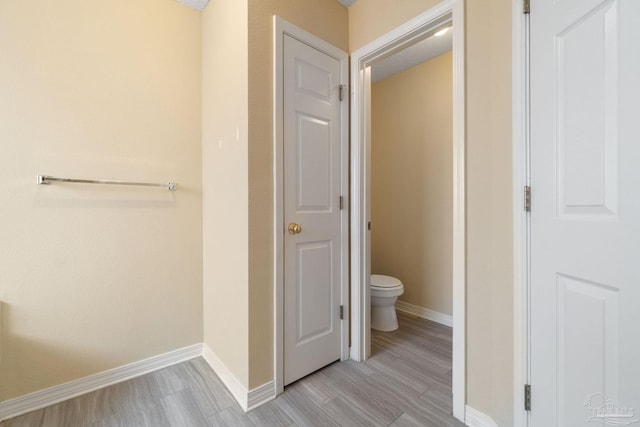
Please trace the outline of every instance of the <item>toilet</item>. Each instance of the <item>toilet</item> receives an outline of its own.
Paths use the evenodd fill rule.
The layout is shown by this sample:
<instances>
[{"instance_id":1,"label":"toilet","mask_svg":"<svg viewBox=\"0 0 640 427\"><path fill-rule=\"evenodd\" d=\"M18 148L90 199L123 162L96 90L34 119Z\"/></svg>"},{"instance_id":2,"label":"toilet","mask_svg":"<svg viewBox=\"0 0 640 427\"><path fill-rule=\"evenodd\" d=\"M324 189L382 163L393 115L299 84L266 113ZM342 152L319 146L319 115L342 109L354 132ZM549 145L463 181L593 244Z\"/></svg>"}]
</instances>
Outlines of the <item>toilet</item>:
<instances>
[{"instance_id":1,"label":"toilet","mask_svg":"<svg viewBox=\"0 0 640 427\"><path fill-rule=\"evenodd\" d=\"M400 280L390 276L373 274L370 281L371 301L371 328L380 331L389 332L398 329L398 323L395 308L395 303L398 297L404 293L404 286Z\"/></svg>"}]
</instances>

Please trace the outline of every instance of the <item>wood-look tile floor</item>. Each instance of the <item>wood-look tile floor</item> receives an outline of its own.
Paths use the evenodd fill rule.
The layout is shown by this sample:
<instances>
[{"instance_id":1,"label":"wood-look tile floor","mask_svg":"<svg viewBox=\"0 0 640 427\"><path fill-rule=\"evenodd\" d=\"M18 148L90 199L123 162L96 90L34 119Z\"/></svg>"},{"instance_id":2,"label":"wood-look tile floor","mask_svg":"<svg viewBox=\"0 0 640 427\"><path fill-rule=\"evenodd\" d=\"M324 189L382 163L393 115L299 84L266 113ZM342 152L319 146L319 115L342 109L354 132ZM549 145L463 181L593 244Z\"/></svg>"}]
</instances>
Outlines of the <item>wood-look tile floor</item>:
<instances>
[{"instance_id":1,"label":"wood-look tile floor","mask_svg":"<svg viewBox=\"0 0 640 427\"><path fill-rule=\"evenodd\" d=\"M399 313L400 330L388 333L372 331L372 357L363 363L348 361L335 363L286 387L285 392L272 401L248 413L243 411L203 359L199 358L167 368L118 384L0 423L0 427L147 426L151 427L230 426L390 426L452 427L465 426L451 416L451 328L413 316Z\"/></svg>"}]
</instances>

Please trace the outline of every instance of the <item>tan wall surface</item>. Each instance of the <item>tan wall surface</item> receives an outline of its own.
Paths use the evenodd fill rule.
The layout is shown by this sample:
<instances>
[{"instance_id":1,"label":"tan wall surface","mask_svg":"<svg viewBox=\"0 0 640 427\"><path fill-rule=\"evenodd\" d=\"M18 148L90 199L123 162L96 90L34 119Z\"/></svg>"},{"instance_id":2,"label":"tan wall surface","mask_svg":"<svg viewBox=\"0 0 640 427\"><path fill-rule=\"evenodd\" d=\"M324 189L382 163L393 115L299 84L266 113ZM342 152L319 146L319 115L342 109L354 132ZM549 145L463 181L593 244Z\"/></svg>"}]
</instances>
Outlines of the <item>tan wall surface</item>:
<instances>
[{"instance_id":1,"label":"tan wall surface","mask_svg":"<svg viewBox=\"0 0 640 427\"><path fill-rule=\"evenodd\" d=\"M113 0L97 2L32 0L0 2L0 183L0 300L4 301L2 316L2 363L0 367L0 400L5 400L202 341L202 310L200 120L200 14L172 0ZM178 181L177 193L161 189L59 184L36 186L37 173L62 176L147 181Z\"/></svg>"},{"instance_id":2,"label":"tan wall surface","mask_svg":"<svg viewBox=\"0 0 640 427\"><path fill-rule=\"evenodd\" d=\"M203 97L202 110L203 160L203 212L204 342L244 385L248 386L249 377L248 304L248 122L247 0L212 0L204 11L202 26Z\"/></svg>"},{"instance_id":3,"label":"tan wall surface","mask_svg":"<svg viewBox=\"0 0 640 427\"><path fill-rule=\"evenodd\" d=\"M434 6L441 2L438 0L397 0L393 1L385 0L359 0L349 8L349 51L354 52L414 17L424 12Z\"/></svg>"},{"instance_id":4,"label":"tan wall surface","mask_svg":"<svg viewBox=\"0 0 640 427\"><path fill-rule=\"evenodd\" d=\"M273 379L273 294L274 290L273 271L273 77L273 18L274 14L346 51L348 47L348 22L347 9L335 0L262 0L249 2L249 296L250 388L259 386Z\"/></svg>"},{"instance_id":5,"label":"tan wall surface","mask_svg":"<svg viewBox=\"0 0 640 427\"><path fill-rule=\"evenodd\" d=\"M511 181L511 3L507 0L466 0L466 7L467 161L467 404L493 417L500 426L512 425L513 413L512 383L513 379L512 262ZM431 0L405 0L391 3L385 0L359 0L349 11L350 50L353 52L438 3Z\"/></svg>"},{"instance_id":6,"label":"tan wall surface","mask_svg":"<svg viewBox=\"0 0 640 427\"><path fill-rule=\"evenodd\" d=\"M402 301L448 315L452 315L452 205L453 201L452 98L452 56L449 52L378 82L372 85L372 172L371 202L372 206L371 257L372 273L390 275L398 278L404 283L405 293L400 297Z\"/></svg>"},{"instance_id":7,"label":"tan wall surface","mask_svg":"<svg viewBox=\"0 0 640 427\"><path fill-rule=\"evenodd\" d=\"M468 401L471 406L491 416L501 427L513 424L513 261L512 207L511 92L511 6L508 0L468 0L467 5L467 165L467 365L468 372L467 389Z\"/></svg>"}]
</instances>

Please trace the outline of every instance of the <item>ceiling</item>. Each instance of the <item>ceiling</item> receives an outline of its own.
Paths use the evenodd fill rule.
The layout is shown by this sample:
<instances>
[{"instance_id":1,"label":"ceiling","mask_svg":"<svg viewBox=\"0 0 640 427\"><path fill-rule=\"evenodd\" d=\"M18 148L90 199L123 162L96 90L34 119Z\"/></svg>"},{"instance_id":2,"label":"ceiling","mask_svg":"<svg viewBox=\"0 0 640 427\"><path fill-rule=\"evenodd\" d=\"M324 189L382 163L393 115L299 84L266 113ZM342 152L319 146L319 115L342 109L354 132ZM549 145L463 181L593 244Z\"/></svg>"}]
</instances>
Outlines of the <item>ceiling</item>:
<instances>
[{"instance_id":1,"label":"ceiling","mask_svg":"<svg viewBox=\"0 0 640 427\"><path fill-rule=\"evenodd\" d=\"M203 11L207 4L209 0L176 0L179 2L186 5L199 11ZM337 0L342 4L347 7L349 7L354 4L358 0Z\"/></svg>"},{"instance_id":2,"label":"ceiling","mask_svg":"<svg viewBox=\"0 0 640 427\"><path fill-rule=\"evenodd\" d=\"M179 2L183 4L199 11L203 11L207 4L209 0L176 0Z\"/></svg>"},{"instance_id":3,"label":"ceiling","mask_svg":"<svg viewBox=\"0 0 640 427\"><path fill-rule=\"evenodd\" d=\"M371 68L372 75L371 78L373 83L379 81L443 54L452 50L452 35L453 31L450 30L441 36L432 36L425 39L373 64Z\"/></svg>"}]
</instances>

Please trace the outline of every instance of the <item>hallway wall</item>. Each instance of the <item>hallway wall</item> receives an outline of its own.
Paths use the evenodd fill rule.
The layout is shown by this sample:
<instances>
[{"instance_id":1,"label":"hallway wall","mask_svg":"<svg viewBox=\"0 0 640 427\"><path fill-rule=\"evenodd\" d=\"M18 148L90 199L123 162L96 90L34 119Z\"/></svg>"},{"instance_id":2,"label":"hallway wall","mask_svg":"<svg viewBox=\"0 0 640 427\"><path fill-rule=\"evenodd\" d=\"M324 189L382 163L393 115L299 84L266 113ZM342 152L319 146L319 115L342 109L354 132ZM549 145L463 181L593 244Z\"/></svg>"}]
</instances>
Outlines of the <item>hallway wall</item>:
<instances>
[{"instance_id":1,"label":"hallway wall","mask_svg":"<svg viewBox=\"0 0 640 427\"><path fill-rule=\"evenodd\" d=\"M209 3L202 15L202 153L203 183L203 277L204 343L245 386L249 382L248 277L248 113L247 0L216 0Z\"/></svg>"},{"instance_id":2,"label":"hallway wall","mask_svg":"<svg viewBox=\"0 0 640 427\"><path fill-rule=\"evenodd\" d=\"M1 335L0 400L5 400L190 345L202 341L201 173L200 162L200 13L172 0L34 1L0 1L0 193L0 298L3 302ZM66 177L179 183L176 193L162 189L70 184L36 185L36 173Z\"/></svg>"}]
</instances>

